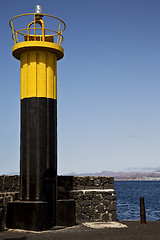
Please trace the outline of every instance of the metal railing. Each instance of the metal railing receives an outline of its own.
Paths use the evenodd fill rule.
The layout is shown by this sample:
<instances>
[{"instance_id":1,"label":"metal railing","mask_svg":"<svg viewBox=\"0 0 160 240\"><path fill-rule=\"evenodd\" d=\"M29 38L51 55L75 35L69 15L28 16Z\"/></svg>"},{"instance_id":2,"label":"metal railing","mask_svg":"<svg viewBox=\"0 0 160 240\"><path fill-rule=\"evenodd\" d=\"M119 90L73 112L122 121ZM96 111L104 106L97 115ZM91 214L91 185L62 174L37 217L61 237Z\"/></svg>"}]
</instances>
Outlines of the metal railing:
<instances>
[{"instance_id":1,"label":"metal railing","mask_svg":"<svg viewBox=\"0 0 160 240\"><path fill-rule=\"evenodd\" d=\"M22 14L14 17L10 20L9 25L13 31L12 38L13 39L15 44L16 44L23 41L46 41L53 42L59 45L63 42L64 38L62 34L66 28L66 26L64 22L60 19L54 16L46 14L34 13L29 13L25 14ZM24 28L17 30L14 28L14 24L13 24L17 18L23 17L24 16L33 16L33 20L28 24L27 28ZM57 21L57 25L58 27L57 31L49 28L45 28L45 21L41 20L44 16L46 21L47 18L52 18L52 20ZM37 32L40 32L41 30L41 34L37 34ZM40 25L40 27L37 27L37 25ZM33 33L31 34L30 32L32 31ZM49 34L46 34L46 32L48 33L49 31ZM33 26L33 27L30 26L34 25Z\"/></svg>"}]
</instances>

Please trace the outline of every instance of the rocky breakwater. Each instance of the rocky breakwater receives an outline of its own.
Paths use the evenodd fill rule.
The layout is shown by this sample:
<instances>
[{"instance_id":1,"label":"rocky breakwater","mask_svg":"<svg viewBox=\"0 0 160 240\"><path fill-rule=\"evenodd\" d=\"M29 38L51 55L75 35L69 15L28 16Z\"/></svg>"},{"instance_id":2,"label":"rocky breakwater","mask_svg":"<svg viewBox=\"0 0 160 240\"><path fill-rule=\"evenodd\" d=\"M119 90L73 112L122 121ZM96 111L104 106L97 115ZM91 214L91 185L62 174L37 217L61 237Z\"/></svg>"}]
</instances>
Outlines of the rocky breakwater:
<instances>
[{"instance_id":1,"label":"rocky breakwater","mask_svg":"<svg viewBox=\"0 0 160 240\"><path fill-rule=\"evenodd\" d=\"M76 220L79 224L80 222L101 221L105 222L110 221L117 221L116 212L116 199L114 187L114 177L102 177L98 176L96 177L90 176L86 177L70 176L58 176L58 199L74 199L76 204Z\"/></svg>"}]
</instances>

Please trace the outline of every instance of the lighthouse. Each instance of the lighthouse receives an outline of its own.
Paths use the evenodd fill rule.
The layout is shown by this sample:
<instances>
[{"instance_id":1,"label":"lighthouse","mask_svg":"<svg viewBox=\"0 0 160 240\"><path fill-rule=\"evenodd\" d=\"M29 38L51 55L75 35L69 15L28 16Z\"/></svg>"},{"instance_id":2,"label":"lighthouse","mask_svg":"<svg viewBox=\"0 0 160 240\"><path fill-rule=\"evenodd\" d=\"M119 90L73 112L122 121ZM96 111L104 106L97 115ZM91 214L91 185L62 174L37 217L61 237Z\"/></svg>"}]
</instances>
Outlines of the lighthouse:
<instances>
[{"instance_id":1,"label":"lighthouse","mask_svg":"<svg viewBox=\"0 0 160 240\"><path fill-rule=\"evenodd\" d=\"M7 226L11 228L20 228L34 230L42 230L46 229L50 226L56 224L56 189L57 167L57 61L63 58L64 54L64 50L61 45L63 41L63 33L66 27L65 23L60 19L54 16L42 13L41 6L37 5L35 13L22 14L14 17L10 20L9 24L13 32L12 36L14 43L12 50L13 56L20 61L20 90L21 112L20 152L20 201L9 203L7 209ZM17 29L16 24L18 27L23 24L23 26ZM53 28L49 27L53 24Z\"/></svg>"}]
</instances>

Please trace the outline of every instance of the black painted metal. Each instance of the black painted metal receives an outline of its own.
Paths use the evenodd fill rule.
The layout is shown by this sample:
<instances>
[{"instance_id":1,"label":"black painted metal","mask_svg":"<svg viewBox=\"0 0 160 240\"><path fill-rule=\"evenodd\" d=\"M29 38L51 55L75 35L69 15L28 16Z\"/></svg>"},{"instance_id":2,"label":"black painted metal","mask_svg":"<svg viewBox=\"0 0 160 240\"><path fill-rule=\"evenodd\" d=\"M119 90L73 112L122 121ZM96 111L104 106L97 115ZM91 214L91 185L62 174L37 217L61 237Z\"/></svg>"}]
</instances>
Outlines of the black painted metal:
<instances>
[{"instance_id":1,"label":"black painted metal","mask_svg":"<svg viewBox=\"0 0 160 240\"><path fill-rule=\"evenodd\" d=\"M56 221L57 225L62 226L72 226L76 224L76 207L75 200L71 199L62 199L57 201L57 217L56 215L57 220Z\"/></svg>"},{"instance_id":2,"label":"black painted metal","mask_svg":"<svg viewBox=\"0 0 160 240\"><path fill-rule=\"evenodd\" d=\"M7 211L6 226L9 228L16 228L23 229L40 231L48 229L50 227L49 223L48 214L48 206L47 202L35 201L16 201L12 202L8 202L7 207Z\"/></svg>"},{"instance_id":3,"label":"black painted metal","mask_svg":"<svg viewBox=\"0 0 160 240\"><path fill-rule=\"evenodd\" d=\"M23 201L47 201L49 205L50 219L55 223L56 196L56 187L57 165L57 102L55 99L43 98L39 98L34 97L30 98L26 98L21 100L21 155L20 159L21 165L21 194L20 199Z\"/></svg>"}]
</instances>

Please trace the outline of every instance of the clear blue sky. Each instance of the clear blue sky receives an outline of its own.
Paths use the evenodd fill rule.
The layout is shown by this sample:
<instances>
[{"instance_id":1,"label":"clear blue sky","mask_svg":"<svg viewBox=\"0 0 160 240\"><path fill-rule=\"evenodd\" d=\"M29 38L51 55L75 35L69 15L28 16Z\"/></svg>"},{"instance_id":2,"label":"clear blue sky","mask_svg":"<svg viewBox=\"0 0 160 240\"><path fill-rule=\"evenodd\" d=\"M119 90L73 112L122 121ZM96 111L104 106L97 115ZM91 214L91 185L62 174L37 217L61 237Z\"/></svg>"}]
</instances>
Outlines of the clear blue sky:
<instances>
[{"instance_id":1,"label":"clear blue sky","mask_svg":"<svg viewBox=\"0 0 160 240\"><path fill-rule=\"evenodd\" d=\"M0 0L0 7L1 11L0 22L1 37L0 46L0 94L1 98L0 105L0 174L19 171L20 140L20 70L19 61L13 58L11 53L13 44L11 37L12 33L8 25L9 20L16 15L35 11L35 4L41 4L44 12L58 17L65 21L67 28L64 34L65 39L63 45L65 52L65 57L58 64L58 173L63 174L73 172L79 173L90 172L98 172L104 170L112 170L117 171L128 168L137 167L160 167L160 0L154 0L38 0L7 0Z\"/></svg>"}]
</instances>

